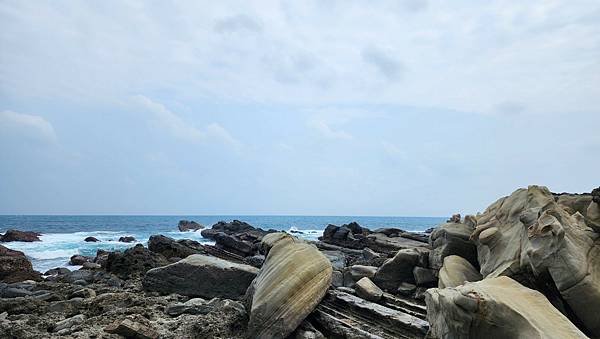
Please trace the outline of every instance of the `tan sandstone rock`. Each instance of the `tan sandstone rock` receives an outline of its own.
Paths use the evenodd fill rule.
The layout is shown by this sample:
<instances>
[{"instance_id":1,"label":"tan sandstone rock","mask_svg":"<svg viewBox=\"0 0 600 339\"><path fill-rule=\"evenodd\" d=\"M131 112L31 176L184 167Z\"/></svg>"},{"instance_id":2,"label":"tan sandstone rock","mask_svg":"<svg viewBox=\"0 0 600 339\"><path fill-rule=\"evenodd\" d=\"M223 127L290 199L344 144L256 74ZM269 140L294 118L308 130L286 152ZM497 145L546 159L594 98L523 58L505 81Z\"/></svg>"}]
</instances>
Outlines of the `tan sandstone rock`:
<instances>
[{"instance_id":1,"label":"tan sandstone rock","mask_svg":"<svg viewBox=\"0 0 600 339\"><path fill-rule=\"evenodd\" d=\"M250 317L248 325L248 337L253 338L284 338L294 331L297 327L322 299L331 283L332 275L332 267L329 260L322 254L314 246L292 237L280 237L278 241L273 241L266 260L258 275L247 292L247 299ZM275 236L271 236L268 240L275 240Z\"/></svg>"},{"instance_id":2,"label":"tan sandstone rock","mask_svg":"<svg viewBox=\"0 0 600 339\"><path fill-rule=\"evenodd\" d=\"M563 315L551 305L543 295L535 290L524 287L509 277L497 277L483 280L479 282L469 283L454 288L436 289L430 289L426 292L427 316L434 337L459 339L466 338L506 339L517 338L586 338L586 336Z\"/></svg>"},{"instance_id":3,"label":"tan sandstone rock","mask_svg":"<svg viewBox=\"0 0 600 339\"><path fill-rule=\"evenodd\" d=\"M444 258L443 266L439 273L438 288L455 287L461 285L466 282L480 281L482 278L481 274L465 259L459 256L453 255Z\"/></svg>"}]
</instances>

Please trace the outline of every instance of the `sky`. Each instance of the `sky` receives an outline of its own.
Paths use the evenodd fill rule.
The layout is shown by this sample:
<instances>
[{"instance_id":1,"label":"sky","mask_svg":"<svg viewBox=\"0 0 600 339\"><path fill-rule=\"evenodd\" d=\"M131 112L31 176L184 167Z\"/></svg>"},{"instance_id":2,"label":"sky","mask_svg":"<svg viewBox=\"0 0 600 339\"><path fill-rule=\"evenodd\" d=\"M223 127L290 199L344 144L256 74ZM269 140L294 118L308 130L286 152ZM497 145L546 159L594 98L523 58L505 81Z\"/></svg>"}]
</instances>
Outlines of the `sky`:
<instances>
[{"instance_id":1,"label":"sky","mask_svg":"<svg viewBox=\"0 0 600 339\"><path fill-rule=\"evenodd\" d=\"M546 185L554 192L590 192L600 181L600 1L430 1L422 0L372 1L0 1L0 214L259 214L443 216L480 212L499 197L530 184Z\"/></svg>"}]
</instances>

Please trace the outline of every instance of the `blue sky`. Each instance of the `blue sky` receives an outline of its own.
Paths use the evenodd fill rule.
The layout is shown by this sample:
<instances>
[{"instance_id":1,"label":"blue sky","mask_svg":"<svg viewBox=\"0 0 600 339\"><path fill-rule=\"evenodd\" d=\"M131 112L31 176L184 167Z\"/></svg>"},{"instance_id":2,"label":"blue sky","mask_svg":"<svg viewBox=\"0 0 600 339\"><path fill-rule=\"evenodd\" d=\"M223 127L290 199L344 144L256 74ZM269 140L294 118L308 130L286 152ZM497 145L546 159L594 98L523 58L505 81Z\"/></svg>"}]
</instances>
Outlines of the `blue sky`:
<instances>
[{"instance_id":1,"label":"blue sky","mask_svg":"<svg viewBox=\"0 0 600 339\"><path fill-rule=\"evenodd\" d=\"M462 1L450 2L408 0L400 1L300 1L223 2L67 1L0 1L0 214L273 214L446 216L454 212L470 213L479 212L497 198L527 184L544 184L554 191L584 192L598 186L600 159L600 6L597 1Z\"/></svg>"}]
</instances>

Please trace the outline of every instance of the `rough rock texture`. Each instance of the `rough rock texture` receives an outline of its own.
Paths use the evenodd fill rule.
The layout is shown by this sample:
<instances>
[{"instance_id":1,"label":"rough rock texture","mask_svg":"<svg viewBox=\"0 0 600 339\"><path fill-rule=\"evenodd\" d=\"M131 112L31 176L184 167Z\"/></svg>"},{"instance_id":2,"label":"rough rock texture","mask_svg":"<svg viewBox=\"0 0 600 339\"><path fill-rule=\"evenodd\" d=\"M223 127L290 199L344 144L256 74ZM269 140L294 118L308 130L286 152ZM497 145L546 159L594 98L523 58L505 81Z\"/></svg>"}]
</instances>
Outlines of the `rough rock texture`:
<instances>
[{"instance_id":1,"label":"rough rock texture","mask_svg":"<svg viewBox=\"0 0 600 339\"><path fill-rule=\"evenodd\" d=\"M373 301L377 301L381 299L383 295L383 291L372 282L368 277L364 277L358 281L355 285L355 289L358 296L366 300Z\"/></svg>"},{"instance_id":2,"label":"rough rock texture","mask_svg":"<svg viewBox=\"0 0 600 339\"><path fill-rule=\"evenodd\" d=\"M71 265L82 265L87 262L91 262L93 259L93 258L85 256L79 255L72 255L69 261L70 266Z\"/></svg>"},{"instance_id":3,"label":"rough rock texture","mask_svg":"<svg viewBox=\"0 0 600 339\"><path fill-rule=\"evenodd\" d=\"M106 270L115 274L123 279L127 279L136 276L142 275L152 268L163 266L169 263L163 255L150 251L140 244L137 245L122 252L111 252L108 256L105 265Z\"/></svg>"},{"instance_id":4,"label":"rough rock texture","mask_svg":"<svg viewBox=\"0 0 600 339\"><path fill-rule=\"evenodd\" d=\"M522 338L587 338L584 334L548 302L544 295L534 290L524 287L509 277L498 277L459 286L455 288L435 289L430 289L426 292L427 316L434 337L445 338L497 338L501 339Z\"/></svg>"},{"instance_id":5,"label":"rough rock texture","mask_svg":"<svg viewBox=\"0 0 600 339\"><path fill-rule=\"evenodd\" d=\"M28 242L41 241L38 237L42 235L39 233L30 231L8 230L4 235L0 235L0 242L14 242L12 241Z\"/></svg>"},{"instance_id":6,"label":"rough rock texture","mask_svg":"<svg viewBox=\"0 0 600 339\"><path fill-rule=\"evenodd\" d=\"M158 332L152 328L146 325L141 323L135 322L129 319L124 319L124 320L116 322L106 327L104 330L109 333L118 334L126 338L139 339L156 339L160 336Z\"/></svg>"},{"instance_id":7,"label":"rough rock texture","mask_svg":"<svg viewBox=\"0 0 600 339\"><path fill-rule=\"evenodd\" d=\"M137 240L132 236L127 236L123 237L121 237L117 240L120 242L129 243L135 242Z\"/></svg>"},{"instance_id":8,"label":"rough rock texture","mask_svg":"<svg viewBox=\"0 0 600 339\"><path fill-rule=\"evenodd\" d=\"M184 258L190 255L195 254L200 254L204 252L202 247L199 242L189 241L177 241L174 239L161 235L152 235L148 241L148 248L150 251L162 254L164 257L169 258L175 257L180 258Z\"/></svg>"},{"instance_id":9,"label":"rough rock texture","mask_svg":"<svg viewBox=\"0 0 600 339\"><path fill-rule=\"evenodd\" d=\"M194 221L183 220L179 220L178 227L179 231L183 232L190 231L194 231L205 228L204 227L204 226Z\"/></svg>"},{"instance_id":10,"label":"rough rock texture","mask_svg":"<svg viewBox=\"0 0 600 339\"><path fill-rule=\"evenodd\" d=\"M450 255L458 255L468 260L473 266L478 266L477 257L477 249L475 244L469 239L474 229L470 223L458 223L450 222L442 225L438 227L431 233L429 241L432 247L429 258L429 263L432 269L439 269L442 267L444 258Z\"/></svg>"},{"instance_id":11,"label":"rough rock texture","mask_svg":"<svg viewBox=\"0 0 600 339\"><path fill-rule=\"evenodd\" d=\"M28 280L40 280L41 276L39 272L33 270L31 262L26 258L23 252L13 250L0 245L0 282L10 283Z\"/></svg>"},{"instance_id":12,"label":"rough rock texture","mask_svg":"<svg viewBox=\"0 0 600 339\"><path fill-rule=\"evenodd\" d=\"M250 314L248 326L248 336L254 338L284 338L294 331L298 326L322 299L331 283L332 275L332 268L328 259L317 250L314 246L299 240L283 237L272 245L265 262L259 274L253 282L247 293L247 308Z\"/></svg>"},{"instance_id":13,"label":"rough rock texture","mask_svg":"<svg viewBox=\"0 0 600 339\"><path fill-rule=\"evenodd\" d=\"M413 272L414 267L418 265L419 260L422 255L417 249L405 249L397 252L397 254L392 258L387 260L377 271L373 279L376 285L387 291L395 291L402 282L415 283Z\"/></svg>"},{"instance_id":14,"label":"rough rock texture","mask_svg":"<svg viewBox=\"0 0 600 339\"><path fill-rule=\"evenodd\" d=\"M258 272L258 268L243 264L237 264L221 259L205 255L196 254L169 265L149 270L143 280L143 285L146 290L164 293L176 293L189 296L208 298L218 297L222 298L239 299L243 297L248 287Z\"/></svg>"},{"instance_id":15,"label":"rough rock texture","mask_svg":"<svg viewBox=\"0 0 600 339\"><path fill-rule=\"evenodd\" d=\"M482 278L481 274L465 259L459 256L453 255L444 258L444 263L442 268L439 272L438 288L453 287L461 285L465 282L472 282L481 280Z\"/></svg>"},{"instance_id":16,"label":"rough rock texture","mask_svg":"<svg viewBox=\"0 0 600 339\"><path fill-rule=\"evenodd\" d=\"M210 229L206 229L201 232L203 237L214 240L217 248L224 250L243 257L256 255L259 251L261 241L264 236L275 231L273 230L266 231L259 228L255 228L248 223L237 220L228 223L221 221L213 225Z\"/></svg>"}]
</instances>

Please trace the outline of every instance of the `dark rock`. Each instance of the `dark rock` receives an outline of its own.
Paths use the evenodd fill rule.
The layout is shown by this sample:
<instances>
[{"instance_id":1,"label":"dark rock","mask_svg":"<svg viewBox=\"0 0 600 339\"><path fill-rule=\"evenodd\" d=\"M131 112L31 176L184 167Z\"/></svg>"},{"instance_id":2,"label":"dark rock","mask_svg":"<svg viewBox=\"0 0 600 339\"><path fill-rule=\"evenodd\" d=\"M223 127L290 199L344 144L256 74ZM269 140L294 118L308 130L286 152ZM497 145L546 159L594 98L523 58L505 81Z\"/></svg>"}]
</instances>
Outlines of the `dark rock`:
<instances>
[{"instance_id":1,"label":"dark rock","mask_svg":"<svg viewBox=\"0 0 600 339\"><path fill-rule=\"evenodd\" d=\"M600 204L600 187L593 189L591 193L592 199L592 201L598 204Z\"/></svg>"},{"instance_id":2,"label":"dark rock","mask_svg":"<svg viewBox=\"0 0 600 339\"><path fill-rule=\"evenodd\" d=\"M94 270L100 269L101 267L101 265L96 263L88 262L84 262L81 269Z\"/></svg>"},{"instance_id":3,"label":"dark rock","mask_svg":"<svg viewBox=\"0 0 600 339\"><path fill-rule=\"evenodd\" d=\"M249 230L254 230L255 228L248 223L237 220L233 220L233 221L228 223L223 221L220 221L212 226L211 228L214 230L223 232L227 234L231 234Z\"/></svg>"},{"instance_id":4,"label":"dark rock","mask_svg":"<svg viewBox=\"0 0 600 339\"><path fill-rule=\"evenodd\" d=\"M56 275L60 275L67 274L71 272L68 268L64 267L57 267L59 268L54 268L49 270L44 273L44 275L49 276Z\"/></svg>"},{"instance_id":5,"label":"dark rock","mask_svg":"<svg viewBox=\"0 0 600 339\"><path fill-rule=\"evenodd\" d=\"M31 262L26 258L23 252L13 250L0 245L0 282L5 282L10 283L28 280L41 281L41 274L33 269Z\"/></svg>"},{"instance_id":6,"label":"dark rock","mask_svg":"<svg viewBox=\"0 0 600 339\"><path fill-rule=\"evenodd\" d=\"M437 272L434 270L416 266L413 270L413 274L417 285L420 286L427 286L432 287L437 285L437 278L435 274Z\"/></svg>"},{"instance_id":7,"label":"dark rock","mask_svg":"<svg viewBox=\"0 0 600 339\"><path fill-rule=\"evenodd\" d=\"M449 223L460 223L461 221L461 215L459 214L453 214L451 218L448 220L446 221Z\"/></svg>"},{"instance_id":8,"label":"dark rock","mask_svg":"<svg viewBox=\"0 0 600 339\"><path fill-rule=\"evenodd\" d=\"M263 264L265 260L265 256L263 255L256 255L252 256L244 258L244 262L248 264L249 265L259 268L262 267Z\"/></svg>"},{"instance_id":9,"label":"dark rock","mask_svg":"<svg viewBox=\"0 0 600 339\"><path fill-rule=\"evenodd\" d=\"M93 262L99 264L104 267L108 258L108 257L111 252L100 249L98 249L96 253L96 257L94 258Z\"/></svg>"},{"instance_id":10,"label":"dark rock","mask_svg":"<svg viewBox=\"0 0 600 339\"><path fill-rule=\"evenodd\" d=\"M195 231L199 229L203 229L205 227L204 226L194 221L183 220L179 220L178 227L179 231L183 232L188 231Z\"/></svg>"},{"instance_id":11,"label":"dark rock","mask_svg":"<svg viewBox=\"0 0 600 339\"><path fill-rule=\"evenodd\" d=\"M93 258L85 256L79 255L74 255L70 258L69 265L82 265L87 262L92 262L93 260Z\"/></svg>"},{"instance_id":12,"label":"dark rock","mask_svg":"<svg viewBox=\"0 0 600 339\"><path fill-rule=\"evenodd\" d=\"M94 237L90 236L88 237L87 237L83 240L86 242L100 242L100 240Z\"/></svg>"},{"instance_id":13,"label":"dark rock","mask_svg":"<svg viewBox=\"0 0 600 339\"><path fill-rule=\"evenodd\" d=\"M148 291L156 291L162 293L175 293L190 296L208 298L218 297L222 298L237 299L241 298L258 272L258 268L243 264L237 264L214 257L196 254L169 265L149 270L143 279L143 287Z\"/></svg>"},{"instance_id":14,"label":"dark rock","mask_svg":"<svg viewBox=\"0 0 600 339\"><path fill-rule=\"evenodd\" d=\"M138 322L135 322L129 319L124 319L124 320L116 322L104 328L104 331L108 333L121 335L126 338L139 339L155 339L159 337L159 334L156 330L149 326Z\"/></svg>"},{"instance_id":15,"label":"dark rock","mask_svg":"<svg viewBox=\"0 0 600 339\"><path fill-rule=\"evenodd\" d=\"M424 233L429 234L431 234L435 229L435 227L433 227L426 229L424 232Z\"/></svg>"},{"instance_id":16,"label":"dark rock","mask_svg":"<svg viewBox=\"0 0 600 339\"><path fill-rule=\"evenodd\" d=\"M457 223L447 223L440 226L433 231L430 236L430 243L433 249L430 253L429 260L430 267L438 270L442 267L444 258L450 255L457 255L462 257L469 261L474 267L479 268L477 256L477 248L474 242L470 240L471 235L474 229L470 225Z\"/></svg>"},{"instance_id":17,"label":"dark rock","mask_svg":"<svg viewBox=\"0 0 600 339\"><path fill-rule=\"evenodd\" d=\"M143 245L139 244L122 252L111 252L108 257L105 266L106 270L113 273L123 279L145 274L150 269L162 266L169 264L168 260L162 255L146 249Z\"/></svg>"},{"instance_id":18,"label":"dark rock","mask_svg":"<svg viewBox=\"0 0 600 339\"><path fill-rule=\"evenodd\" d=\"M30 231L8 230L4 235L0 236L0 242L11 242L15 241L24 242L28 242L41 241L38 237L42 235L40 233Z\"/></svg>"},{"instance_id":19,"label":"dark rock","mask_svg":"<svg viewBox=\"0 0 600 339\"><path fill-rule=\"evenodd\" d=\"M367 247L363 249L363 255L365 259L366 260L370 260L377 259L381 257L380 254Z\"/></svg>"},{"instance_id":20,"label":"dark rock","mask_svg":"<svg viewBox=\"0 0 600 339\"><path fill-rule=\"evenodd\" d=\"M153 235L149 238L148 245L148 249L153 252L162 254L164 257L169 258L173 257L184 258L190 255L203 253L203 250L198 249L202 247L195 247L195 248L187 246L185 242L179 242L174 239L161 235Z\"/></svg>"},{"instance_id":21,"label":"dark rock","mask_svg":"<svg viewBox=\"0 0 600 339\"><path fill-rule=\"evenodd\" d=\"M343 226L338 226L330 224L324 229L323 236L318 239L327 243L354 249L362 249L366 247L365 240L365 236L371 233L371 231L362 227L356 222L351 223L342 225Z\"/></svg>"},{"instance_id":22,"label":"dark rock","mask_svg":"<svg viewBox=\"0 0 600 339\"><path fill-rule=\"evenodd\" d=\"M31 295L31 292L25 289L18 288L14 287L10 287L8 286L1 289L0 290L0 297L3 298L12 298L23 297Z\"/></svg>"},{"instance_id":23,"label":"dark rock","mask_svg":"<svg viewBox=\"0 0 600 339\"><path fill-rule=\"evenodd\" d=\"M96 297L96 293L93 289L87 288L82 288L80 289L75 291L69 295L69 299L78 298L84 298L84 299L88 298L92 298Z\"/></svg>"},{"instance_id":24,"label":"dark rock","mask_svg":"<svg viewBox=\"0 0 600 339\"><path fill-rule=\"evenodd\" d=\"M417 288L417 286L416 285L404 282L398 286L398 287L396 291L399 294L405 296L412 296L415 292Z\"/></svg>"},{"instance_id":25,"label":"dark rock","mask_svg":"<svg viewBox=\"0 0 600 339\"><path fill-rule=\"evenodd\" d=\"M127 236L123 237L121 237L117 240L120 242L129 243L136 241L136 239L132 236Z\"/></svg>"},{"instance_id":26,"label":"dark rock","mask_svg":"<svg viewBox=\"0 0 600 339\"><path fill-rule=\"evenodd\" d=\"M240 255L245 256L253 255L257 249L257 247L254 247L254 241L257 239L253 239L250 241L244 241L238 236L220 232L215 234L213 238L215 241L217 247L223 248L233 252Z\"/></svg>"},{"instance_id":27,"label":"dark rock","mask_svg":"<svg viewBox=\"0 0 600 339\"><path fill-rule=\"evenodd\" d=\"M58 332L62 330L69 329L74 326L80 324L84 322L86 318L85 315L80 314L74 316L70 318L65 319L56 323L53 330L54 332Z\"/></svg>"},{"instance_id":28,"label":"dark rock","mask_svg":"<svg viewBox=\"0 0 600 339\"><path fill-rule=\"evenodd\" d=\"M419 263L420 253L415 249L404 249L406 250L401 250L392 258L387 260L377 271L377 272L373 278L375 284L385 290L392 291L396 291L401 282L415 283L413 272L414 267Z\"/></svg>"}]
</instances>

